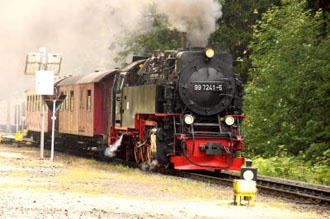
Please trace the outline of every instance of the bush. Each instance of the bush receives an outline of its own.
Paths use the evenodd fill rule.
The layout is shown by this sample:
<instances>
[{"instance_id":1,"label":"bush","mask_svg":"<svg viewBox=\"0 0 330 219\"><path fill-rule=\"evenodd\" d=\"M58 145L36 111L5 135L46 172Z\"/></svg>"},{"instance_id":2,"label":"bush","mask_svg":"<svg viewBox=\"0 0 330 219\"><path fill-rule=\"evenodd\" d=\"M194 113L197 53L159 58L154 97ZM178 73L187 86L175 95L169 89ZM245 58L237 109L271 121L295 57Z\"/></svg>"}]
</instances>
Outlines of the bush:
<instances>
[{"instance_id":1,"label":"bush","mask_svg":"<svg viewBox=\"0 0 330 219\"><path fill-rule=\"evenodd\" d=\"M313 165L312 162L306 162L300 158L294 157L280 157L276 156L271 158L266 159L259 156L253 159L253 165L258 168L258 173L262 175L277 177L308 182L311 183L315 183L319 184L330 185L330 169L328 164L321 162Z\"/></svg>"}]
</instances>

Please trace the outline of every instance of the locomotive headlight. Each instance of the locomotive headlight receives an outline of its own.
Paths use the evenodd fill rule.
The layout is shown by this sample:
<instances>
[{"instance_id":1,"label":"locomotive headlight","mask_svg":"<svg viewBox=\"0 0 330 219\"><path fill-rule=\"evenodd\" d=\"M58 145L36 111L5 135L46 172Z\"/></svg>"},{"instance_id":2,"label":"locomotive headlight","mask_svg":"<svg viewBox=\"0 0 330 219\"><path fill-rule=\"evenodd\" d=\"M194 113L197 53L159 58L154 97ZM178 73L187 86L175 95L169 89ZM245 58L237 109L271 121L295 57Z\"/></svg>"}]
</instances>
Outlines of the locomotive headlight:
<instances>
[{"instance_id":1,"label":"locomotive headlight","mask_svg":"<svg viewBox=\"0 0 330 219\"><path fill-rule=\"evenodd\" d=\"M212 58L214 57L215 51L211 48L207 48L205 51L205 53L206 57L211 59Z\"/></svg>"},{"instance_id":2,"label":"locomotive headlight","mask_svg":"<svg viewBox=\"0 0 330 219\"><path fill-rule=\"evenodd\" d=\"M233 125L235 121L233 116L226 116L225 119L225 123L229 126Z\"/></svg>"},{"instance_id":3,"label":"locomotive headlight","mask_svg":"<svg viewBox=\"0 0 330 219\"><path fill-rule=\"evenodd\" d=\"M194 117L192 115L188 114L187 113L184 117L184 121L187 125L191 125L194 121Z\"/></svg>"}]
</instances>

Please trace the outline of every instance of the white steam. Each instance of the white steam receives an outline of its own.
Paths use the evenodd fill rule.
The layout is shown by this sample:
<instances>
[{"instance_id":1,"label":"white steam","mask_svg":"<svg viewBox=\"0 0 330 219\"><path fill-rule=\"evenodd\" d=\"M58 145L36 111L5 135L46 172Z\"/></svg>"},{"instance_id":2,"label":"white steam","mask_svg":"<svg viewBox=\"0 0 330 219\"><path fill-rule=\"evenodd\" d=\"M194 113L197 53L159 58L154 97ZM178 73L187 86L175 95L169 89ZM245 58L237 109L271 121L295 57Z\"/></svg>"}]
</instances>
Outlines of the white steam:
<instances>
[{"instance_id":1,"label":"white steam","mask_svg":"<svg viewBox=\"0 0 330 219\"><path fill-rule=\"evenodd\" d=\"M98 70L104 70L117 67L113 60L117 51L108 47L112 44L117 44L115 36L127 30L142 31L150 25L142 25L148 15L147 11L153 3L158 12L168 16L171 28L175 28L186 33L191 46L204 46L210 33L216 29L216 21L221 15L221 5L215 0L96 0L0 0L0 37L1 41L0 48L0 99L5 97L12 93L23 94L24 89L34 87L34 76L23 76L26 52L37 52L39 47L46 47L49 52L58 52L63 54L63 61L60 75L69 75L86 74Z\"/></svg>"},{"instance_id":2,"label":"white steam","mask_svg":"<svg viewBox=\"0 0 330 219\"><path fill-rule=\"evenodd\" d=\"M212 0L155 0L156 6L159 12L168 16L171 27L176 29L181 32L186 32L188 41L191 46L206 46L209 35L216 30L216 22L222 15L222 6L218 1Z\"/></svg>"},{"instance_id":3,"label":"white steam","mask_svg":"<svg viewBox=\"0 0 330 219\"><path fill-rule=\"evenodd\" d=\"M119 148L121 145L123 137L123 135L121 135L119 139L112 145L111 145L108 147L106 149L104 153L105 156L112 158L116 156L116 153Z\"/></svg>"},{"instance_id":4,"label":"white steam","mask_svg":"<svg viewBox=\"0 0 330 219\"><path fill-rule=\"evenodd\" d=\"M141 170L146 171L152 171L156 169L158 165L158 161L157 160L153 160L151 161L147 161L140 164L140 166Z\"/></svg>"},{"instance_id":5,"label":"white steam","mask_svg":"<svg viewBox=\"0 0 330 219\"><path fill-rule=\"evenodd\" d=\"M38 47L46 47L48 52L58 52L63 54L63 59L61 71L61 75L69 75L86 74L98 70L107 70L118 66L112 61L116 51L109 50L108 47L114 40L114 35L124 30L137 26L139 18L143 10L143 6L136 1L132 0L46 0L0 0L0 58L1 62L0 67L0 99L8 96L7 93L12 93L23 94L24 89L30 88L34 87L34 76L24 76L24 66L26 53L31 52L38 52Z\"/></svg>"}]
</instances>

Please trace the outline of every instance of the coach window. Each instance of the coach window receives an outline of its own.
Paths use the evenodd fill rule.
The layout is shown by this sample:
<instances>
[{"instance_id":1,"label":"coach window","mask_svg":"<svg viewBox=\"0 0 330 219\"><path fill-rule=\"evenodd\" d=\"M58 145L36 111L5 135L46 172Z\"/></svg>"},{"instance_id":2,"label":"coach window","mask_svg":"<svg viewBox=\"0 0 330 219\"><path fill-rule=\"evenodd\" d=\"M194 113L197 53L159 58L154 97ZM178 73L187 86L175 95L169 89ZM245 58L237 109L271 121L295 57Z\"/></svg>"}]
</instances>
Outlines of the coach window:
<instances>
[{"instance_id":1,"label":"coach window","mask_svg":"<svg viewBox=\"0 0 330 219\"><path fill-rule=\"evenodd\" d=\"M34 112L34 97L32 94L31 99L31 112Z\"/></svg>"},{"instance_id":2,"label":"coach window","mask_svg":"<svg viewBox=\"0 0 330 219\"><path fill-rule=\"evenodd\" d=\"M60 103L60 109L58 110L63 111L64 107L64 101L65 101L64 99L61 105ZM61 91L61 95L64 95L63 91Z\"/></svg>"},{"instance_id":3,"label":"coach window","mask_svg":"<svg viewBox=\"0 0 330 219\"><path fill-rule=\"evenodd\" d=\"M34 111L37 112L38 112L38 96L35 95L34 98Z\"/></svg>"},{"instance_id":4,"label":"coach window","mask_svg":"<svg viewBox=\"0 0 330 219\"><path fill-rule=\"evenodd\" d=\"M62 103L61 106L61 111L64 111L65 109L65 104L66 98L65 98ZM63 93L65 95L66 94L65 91L60 92Z\"/></svg>"},{"instance_id":5,"label":"coach window","mask_svg":"<svg viewBox=\"0 0 330 219\"><path fill-rule=\"evenodd\" d=\"M90 111L91 111L91 90L88 90L87 93L87 110Z\"/></svg>"},{"instance_id":6,"label":"coach window","mask_svg":"<svg viewBox=\"0 0 330 219\"><path fill-rule=\"evenodd\" d=\"M41 96L38 96L38 112L42 111L41 110Z\"/></svg>"},{"instance_id":7,"label":"coach window","mask_svg":"<svg viewBox=\"0 0 330 219\"><path fill-rule=\"evenodd\" d=\"M29 96L27 96L27 99L26 104L27 102L26 107L28 113L29 111Z\"/></svg>"},{"instance_id":8,"label":"coach window","mask_svg":"<svg viewBox=\"0 0 330 219\"><path fill-rule=\"evenodd\" d=\"M29 105L29 109L31 113L33 111L32 106L33 108L32 96L30 96Z\"/></svg>"},{"instance_id":9,"label":"coach window","mask_svg":"<svg viewBox=\"0 0 330 219\"><path fill-rule=\"evenodd\" d=\"M68 106L69 98L68 93L69 92L65 91L66 96L65 101L65 105L64 110L67 111L68 110Z\"/></svg>"},{"instance_id":10,"label":"coach window","mask_svg":"<svg viewBox=\"0 0 330 219\"><path fill-rule=\"evenodd\" d=\"M39 108L40 96L36 96L36 111L39 112L40 111Z\"/></svg>"},{"instance_id":11,"label":"coach window","mask_svg":"<svg viewBox=\"0 0 330 219\"><path fill-rule=\"evenodd\" d=\"M38 112L38 97L39 96L35 95L35 100L34 98L35 104L35 112Z\"/></svg>"},{"instance_id":12,"label":"coach window","mask_svg":"<svg viewBox=\"0 0 330 219\"><path fill-rule=\"evenodd\" d=\"M74 91L70 91L70 111L74 111Z\"/></svg>"},{"instance_id":13,"label":"coach window","mask_svg":"<svg viewBox=\"0 0 330 219\"><path fill-rule=\"evenodd\" d=\"M82 88L80 91L80 109L84 109L84 96L83 93L84 95L84 91Z\"/></svg>"},{"instance_id":14,"label":"coach window","mask_svg":"<svg viewBox=\"0 0 330 219\"><path fill-rule=\"evenodd\" d=\"M35 94L34 99L34 111L37 112L37 103L38 105L37 101L37 97Z\"/></svg>"},{"instance_id":15,"label":"coach window","mask_svg":"<svg viewBox=\"0 0 330 219\"><path fill-rule=\"evenodd\" d=\"M35 109L35 112L38 112L38 97L39 96L35 95L34 101L35 105L34 103L35 107L34 105Z\"/></svg>"},{"instance_id":16,"label":"coach window","mask_svg":"<svg viewBox=\"0 0 330 219\"><path fill-rule=\"evenodd\" d=\"M127 72L124 72L120 73L120 74L115 77L117 77L116 81L115 88L116 93L118 93L122 90Z\"/></svg>"}]
</instances>

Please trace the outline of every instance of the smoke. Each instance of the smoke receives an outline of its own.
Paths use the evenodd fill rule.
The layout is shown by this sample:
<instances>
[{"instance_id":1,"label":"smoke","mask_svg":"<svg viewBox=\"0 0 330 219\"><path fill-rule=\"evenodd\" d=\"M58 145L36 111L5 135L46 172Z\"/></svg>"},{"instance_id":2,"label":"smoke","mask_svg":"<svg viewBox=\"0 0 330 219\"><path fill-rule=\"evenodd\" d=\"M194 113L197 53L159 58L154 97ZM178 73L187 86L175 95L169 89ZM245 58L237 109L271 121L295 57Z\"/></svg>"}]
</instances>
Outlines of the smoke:
<instances>
[{"instance_id":1,"label":"smoke","mask_svg":"<svg viewBox=\"0 0 330 219\"><path fill-rule=\"evenodd\" d=\"M63 53L63 60L61 68L61 75L69 75L86 74L98 70L108 70L118 66L113 60L119 48L117 47L109 49L109 45L113 44L118 45L116 36L126 30L135 31L144 30L148 25L141 25L148 15L147 11L153 3L158 12L168 16L171 28L186 32L191 45L202 46L206 44L209 34L215 30L216 21L221 15L221 5L213 0L97 0L0 0L0 37L1 41L0 48L0 99L13 94L21 97L24 90L35 87L34 76L24 76L24 69L25 57L28 52L38 52L39 47L46 47L48 52Z\"/></svg>"},{"instance_id":2,"label":"smoke","mask_svg":"<svg viewBox=\"0 0 330 219\"><path fill-rule=\"evenodd\" d=\"M171 27L176 29L181 32L186 32L188 41L191 46L206 46L209 35L216 30L216 22L222 15L222 6L218 1L212 0L155 0L156 6L159 12L168 16Z\"/></svg>"},{"instance_id":3,"label":"smoke","mask_svg":"<svg viewBox=\"0 0 330 219\"><path fill-rule=\"evenodd\" d=\"M34 76L24 76L24 69L25 57L28 52L38 52L38 48L45 46L48 52L57 52L63 54L63 60L61 68L61 75L69 75L86 74L98 70L108 70L118 66L113 62L113 58L116 52L107 48L115 40L114 35L122 31L136 26L140 18L144 6L133 0L55 0L0 0L0 36L1 40L0 49L0 73L1 77L0 84L0 99L7 97L11 94L22 95L24 90L30 88L34 88Z\"/></svg>"},{"instance_id":4,"label":"smoke","mask_svg":"<svg viewBox=\"0 0 330 219\"><path fill-rule=\"evenodd\" d=\"M158 161L157 160L154 160L150 161L144 162L140 164L140 169L144 171L152 171L156 169L158 165Z\"/></svg>"},{"instance_id":5,"label":"smoke","mask_svg":"<svg viewBox=\"0 0 330 219\"><path fill-rule=\"evenodd\" d=\"M116 156L116 153L119 147L121 146L123 135L121 135L119 139L112 145L109 146L111 147L107 147L104 153L105 156L112 158Z\"/></svg>"}]
</instances>

